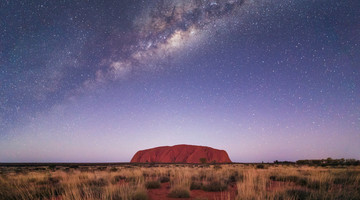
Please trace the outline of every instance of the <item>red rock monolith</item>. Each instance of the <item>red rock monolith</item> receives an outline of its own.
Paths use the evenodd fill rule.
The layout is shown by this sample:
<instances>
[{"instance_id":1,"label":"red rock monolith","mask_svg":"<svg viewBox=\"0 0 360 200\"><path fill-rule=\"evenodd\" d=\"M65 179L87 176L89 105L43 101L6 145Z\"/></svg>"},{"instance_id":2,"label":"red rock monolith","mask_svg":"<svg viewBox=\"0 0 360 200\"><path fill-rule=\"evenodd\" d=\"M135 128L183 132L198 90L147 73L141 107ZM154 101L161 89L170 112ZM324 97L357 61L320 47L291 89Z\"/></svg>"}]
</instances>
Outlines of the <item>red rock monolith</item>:
<instances>
[{"instance_id":1,"label":"red rock monolith","mask_svg":"<svg viewBox=\"0 0 360 200\"><path fill-rule=\"evenodd\" d=\"M174 146L165 146L148 149L139 151L135 154L131 160L131 163L200 163L204 162L211 163L232 163L226 151L204 146L186 145L176 145Z\"/></svg>"}]
</instances>

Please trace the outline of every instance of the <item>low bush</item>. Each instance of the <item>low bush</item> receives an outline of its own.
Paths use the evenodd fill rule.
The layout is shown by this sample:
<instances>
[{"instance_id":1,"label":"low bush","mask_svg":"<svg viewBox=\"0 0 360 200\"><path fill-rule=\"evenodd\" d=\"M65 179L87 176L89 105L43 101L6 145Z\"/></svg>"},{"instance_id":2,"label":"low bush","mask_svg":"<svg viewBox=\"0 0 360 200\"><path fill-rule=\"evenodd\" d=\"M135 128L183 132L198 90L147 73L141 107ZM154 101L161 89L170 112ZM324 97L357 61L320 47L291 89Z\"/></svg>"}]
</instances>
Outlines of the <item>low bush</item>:
<instances>
[{"instance_id":1,"label":"low bush","mask_svg":"<svg viewBox=\"0 0 360 200\"><path fill-rule=\"evenodd\" d=\"M202 189L205 191L209 191L214 192L223 191L227 189L227 185L221 182L217 181L212 181L205 185L203 185Z\"/></svg>"},{"instance_id":2,"label":"low bush","mask_svg":"<svg viewBox=\"0 0 360 200\"><path fill-rule=\"evenodd\" d=\"M133 198L133 200L148 200L148 195L146 190L138 189L139 190L135 191Z\"/></svg>"},{"instance_id":3,"label":"low bush","mask_svg":"<svg viewBox=\"0 0 360 200\"><path fill-rule=\"evenodd\" d=\"M170 180L170 178L166 176L161 176L163 177L160 177L159 181L162 183L169 182Z\"/></svg>"},{"instance_id":4,"label":"low bush","mask_svg":"<svg viewBox=\"0 0 360 200\"><path fill-rule=\"evenodd\" d=\"M310 192L303 190L295 189L291 189L286 191L287 195L291 197L291 199L300 200L306 199L309 198L310 194Z\"/></svg>"},{"instance_id":5,"label":"low bush","mask_svg":"<svg viewBox=\"0 0 360 200\"><path fill-rule=\"evenodd\" d=\"M126 180L126 177L124 176L116 175L118 176L114 176L111 180L111 183L114 184L115 184L121 181L122 180Z\"/></svg>"},{"instance_id":6,"label":"low bush","mask_svg":"<svg viewBox=\"0 0 360 200\"><path fill-rule=\"evenodd\" d=\"M335 179L334 177L333 183L336 184L346 184L347 183L349 179L341 177L336 177Z\"/></svg>"},{"instance_id":7,"label":"low bush","mask_svg":"<svg viewBox=\"0 0 360 200\"><path fill-rule=\"evenodd\" d=\"M299 177L295 176L270 176L270 180L274 181L289 182L297 182L299 179Z\"/></svg>"},{"instance_id":8,"label":"low bush","mask_svg":"<svg viewBox=\"0 0 360 200\"><path fill-rule=\"evenodd\" d=\"M187 189L183 187L176 187L171 189L169 194L168 195L169 197L174 198L189 198L190 196L190 191Z\"/></svg>"},{"instance_id":9,"label":"low bush","mask_svg":"<svg viewBox=\"0 0 360 200\"><path fill-rule=\"evenodd\" d=\"M297 182L298 185L302 186L306 186L308 182L309 181L305 178L300 178Z\"/></svg>"},{"instance_id":10,"label":"low bush","mask_svg":"<svg viewBox=\"0 0 360 200\"><path fill-rule=\"evenodd\" d=\"M114 180L117 182L121 180L125 180L127 178L125 176L117 175L118 176L114 176Z\"/></svg>"},{"instance_id":11,"label":"low bush","mask_svg":"<svg viewBox=\"0 0 360 200\"><path fill-rule=\"evenodd\" d=\"M318 181L312 181L310 182L309 182L307 186L309 189L313 189L317 190L320 189L320 182Z\"/></svg>"},{"instance_id":12,"label":"low bush","mask_svg":"<svg viewBox=\"0 0 360 200\"><path fill-rule=\"evenodd\" d=\"M228 179L228 183L235 183L239 181L243 181L244 177L241 173L241 175L236 171L234 172L230 175Z\"/></svg>"},{"instance_id":13,"label":"low bush","mask_svg":"<svg viewBox=\"0 0 360 200\"><path fill-rule=\"evenodd\" d=\"M213 169L214 167L214 170L219 170L223 168L219 165L214 165Z\"/></svg>"},{"instance_id":14,"label":"low bush","mask_svg":"<svg viewBox=\"0 0 360 200\"><path fill-rule=\"evenodd\" d=\"M190 189L191 190L198 190L202 189L203 184L199 182L191 182Z\"/></svg>"},{"instance_id":15,"label":"low bush","mask_svg":"<svg viewBox=\"0 0 360 200\"><path fill-rule=\"evenodd\" d=\"M154 189L162 187L161 186L160 182L158 181L149 181L145 183L145 187L148 189Z\"/></svg>"},{"instance_id":16,"label":"low bush","mask_svg":"<svg viewBox=\"0 0 360 200\"><path fill-rule=\"evenodd\" d=\"M264 169L266 167L262 164L259 164L255 166L257 167L255 168L260 169Z\"/></svg>"},{"instance_id":17,"label":"low bush","mask_svg":"<svg viewBox=\"0 0 360 200\"><path fill-rule=\"evenodd\" d=\"M103 187L108 185L108 183L104 178L101 178L97 179L92 179L87 181L86 184L86 185L90 186Z\"/></svg>"},{"instance_id":18,"label":"low bush","mask_svg":"<svg viewBox=\"0 0 360 200\"><path fill-rule=\"evenodd\" d=\"M112 172L116 172L117 170L117 168L115 167L113 167L109 170Z\"/></svg>"}]
</instances>

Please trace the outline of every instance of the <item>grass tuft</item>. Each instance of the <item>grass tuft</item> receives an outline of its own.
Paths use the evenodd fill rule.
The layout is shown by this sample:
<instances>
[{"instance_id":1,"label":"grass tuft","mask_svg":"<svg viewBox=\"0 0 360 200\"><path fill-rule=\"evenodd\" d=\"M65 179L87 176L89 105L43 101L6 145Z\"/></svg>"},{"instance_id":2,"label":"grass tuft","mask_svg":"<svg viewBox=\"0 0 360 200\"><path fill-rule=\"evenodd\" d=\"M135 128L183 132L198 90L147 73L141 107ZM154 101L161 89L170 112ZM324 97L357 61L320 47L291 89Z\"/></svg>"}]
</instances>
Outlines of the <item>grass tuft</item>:
<instances>
[{"instance_id":1,"label":"grass tuft","mask_svg":"<svg viewBox=\"0 0 360 200\"><path fill-rule=\"evenodd\" d=\"M188 189L184 187L176 187L171 189L169 194L168 195L169 197L174 198L190 198L190 193L189 189Z\"/></svg>"}]
</instances>

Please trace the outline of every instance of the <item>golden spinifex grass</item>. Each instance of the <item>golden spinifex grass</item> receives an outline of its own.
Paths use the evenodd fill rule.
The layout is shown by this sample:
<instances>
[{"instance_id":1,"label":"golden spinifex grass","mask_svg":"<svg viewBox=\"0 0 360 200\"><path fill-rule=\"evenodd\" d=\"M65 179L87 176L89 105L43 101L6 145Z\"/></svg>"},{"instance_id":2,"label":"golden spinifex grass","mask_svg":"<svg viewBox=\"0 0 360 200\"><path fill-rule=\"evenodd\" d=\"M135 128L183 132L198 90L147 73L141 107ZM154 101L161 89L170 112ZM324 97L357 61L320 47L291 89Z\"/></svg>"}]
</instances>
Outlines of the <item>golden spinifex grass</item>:
<instances>
[{"instance_id":1,"label":"golden spinifex grass","mask_svg":"<svg viewBox=\"0 0 360 200\"><path fill-rule=\"evenodd\" d=\"M0 177L0 199L8 200L15 199L118 199L126 200L131 199L148 199L148 191L155 188L159 188L159 183L165 184L169 182L170 187L167 197L197 197L192 195L192 190L201 190L205 192L221 192L221 199L327 199L360 199L360 167L334 167L330 168L289 165L266 165L262 166L237 164L221 165L179 165L123 165L108 167L98 166L62 167L2 167ZM235 192L235 196L231 198L230 191L232 187Z\"/></svg>"}]
</instances>

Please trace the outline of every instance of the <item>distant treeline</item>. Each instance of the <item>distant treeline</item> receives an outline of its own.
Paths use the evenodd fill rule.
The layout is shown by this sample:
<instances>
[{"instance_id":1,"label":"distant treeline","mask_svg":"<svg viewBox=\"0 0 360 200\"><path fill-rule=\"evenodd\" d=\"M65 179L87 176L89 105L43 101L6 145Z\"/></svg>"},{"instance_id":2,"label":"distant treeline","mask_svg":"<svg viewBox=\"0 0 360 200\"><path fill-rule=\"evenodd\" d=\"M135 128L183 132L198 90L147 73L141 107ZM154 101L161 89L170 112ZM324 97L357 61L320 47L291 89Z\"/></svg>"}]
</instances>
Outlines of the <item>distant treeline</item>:
<instances>
[{"instance_id":1,"label":"distant treeline","mask_svg":"<svg viewBox=\"0 0 360 200\"><path fill-rule=\"evenodd\" d=\"M296 161L296 164L303 165L307 165L324 166L329 166L344 165L348 165L346 166L353 165L360 165L360 160L352 159L343 159L345 158L337 159L327 158L327 159L309 160L300 160Z\"/></svg>"}]
</instances>

